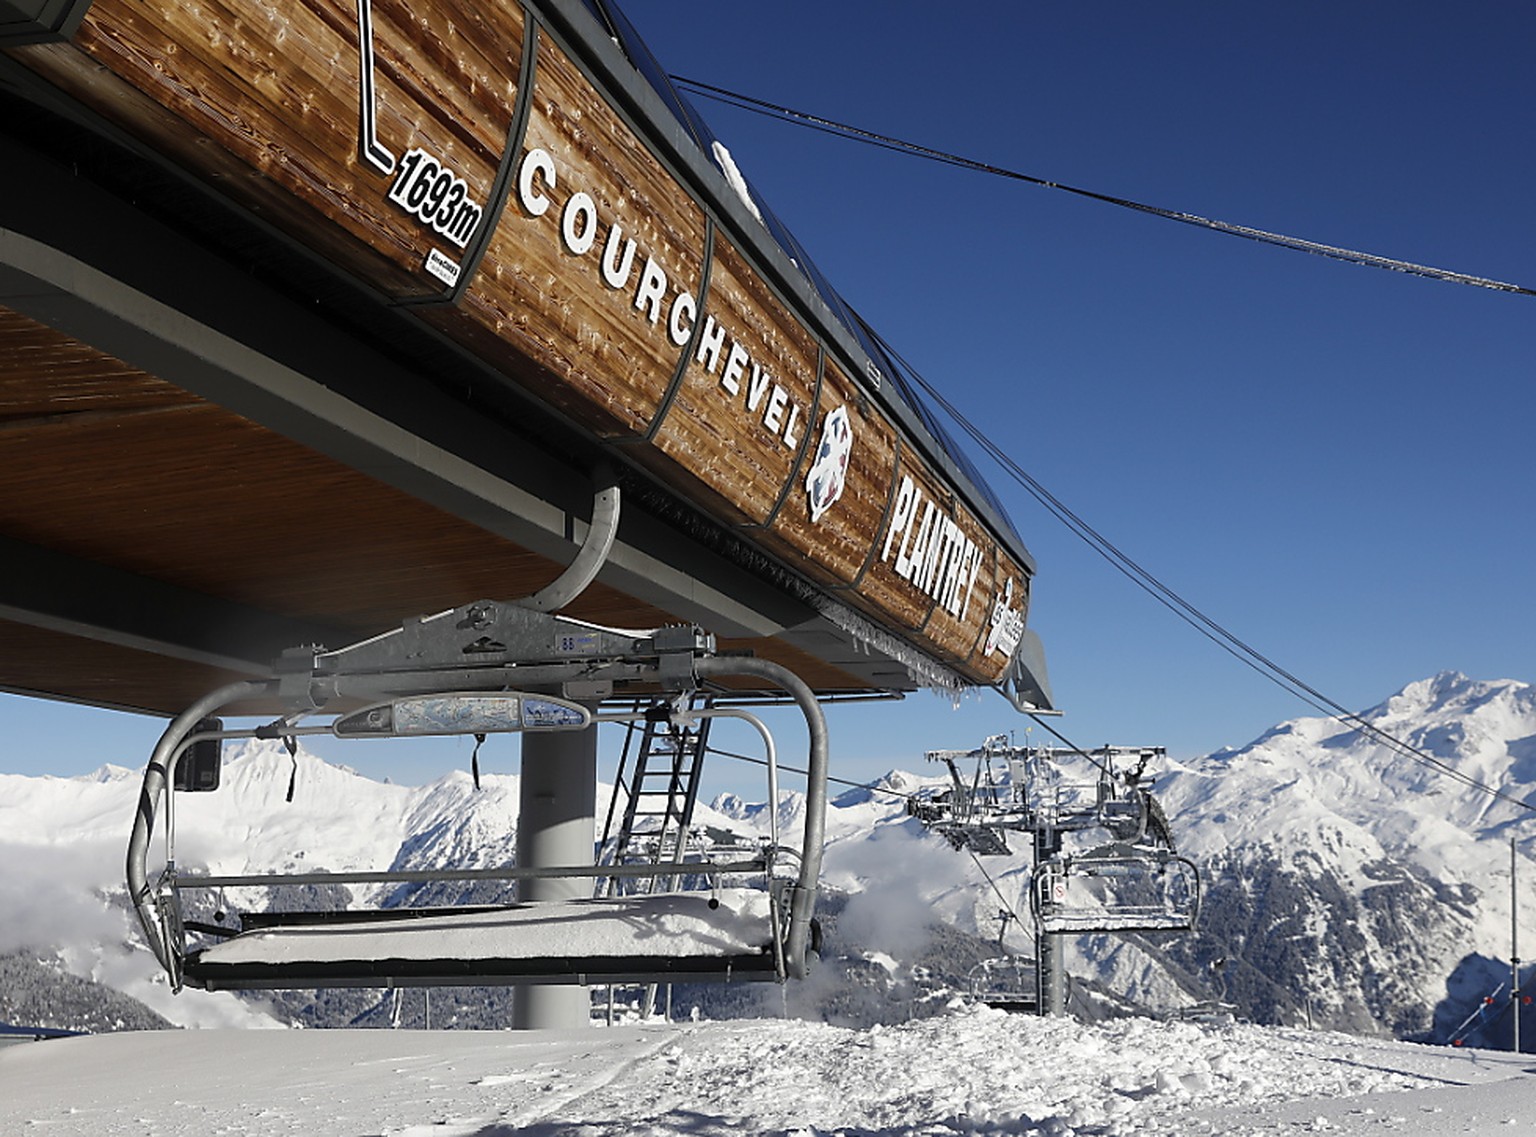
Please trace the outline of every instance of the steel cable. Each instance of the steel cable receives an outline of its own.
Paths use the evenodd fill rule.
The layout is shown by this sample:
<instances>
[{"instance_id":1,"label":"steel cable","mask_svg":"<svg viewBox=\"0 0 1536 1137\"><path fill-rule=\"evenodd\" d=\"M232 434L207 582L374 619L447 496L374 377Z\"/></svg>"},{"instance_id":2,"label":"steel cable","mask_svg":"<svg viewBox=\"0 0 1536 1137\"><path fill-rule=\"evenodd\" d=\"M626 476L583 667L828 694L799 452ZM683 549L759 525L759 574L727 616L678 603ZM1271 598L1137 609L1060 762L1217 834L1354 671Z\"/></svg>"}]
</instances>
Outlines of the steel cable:
<instances>
[{"instance_id":1,"label":"steel cable","mask_svg":"<svg viewBox=\"0 0 1536 1137\"><path fill-rule=\"evenodd\" d=\"M1062 183L900 139L687 78L670 76L673 83L689 92L755 113L870 145L974 171L1060 191L1099 202L1254 241L1350 263L1510 293L1536 296L1536 289L1451 270L1345 248L1149 204Z\"/></svg>"},{"instance_id":2,"label":"steel cable","mask_svg":"<svg viewBox=\"0 0 1536 1137\"><path fill-rule=\"evenodd\" d=\"M1467 787L1505 801L1525 811L1536 812L1536 806L1478 780L1424 750L1393 735L1351 711L1264 655L1179 595L1078 516L969 420L889 344L881 340L881 345L908 370L914 381L990 456L1041 505L1111 565L1190 626L1246 666L1331 719L1368 736L1400 754L1429 767Z\"/></svg>"}]
</instances>

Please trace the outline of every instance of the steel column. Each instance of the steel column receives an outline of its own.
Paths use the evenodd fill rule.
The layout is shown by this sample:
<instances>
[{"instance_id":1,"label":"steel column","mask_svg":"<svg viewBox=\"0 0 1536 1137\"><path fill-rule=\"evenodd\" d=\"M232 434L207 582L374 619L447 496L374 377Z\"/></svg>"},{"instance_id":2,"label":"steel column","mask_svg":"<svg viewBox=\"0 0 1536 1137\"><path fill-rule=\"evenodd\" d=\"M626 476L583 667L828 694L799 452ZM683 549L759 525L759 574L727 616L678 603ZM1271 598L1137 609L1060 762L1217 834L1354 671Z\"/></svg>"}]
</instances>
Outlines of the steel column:
<instances>
[{"instance_id":1,"label":"steel column","mask_svg":"<svg viewBox=\"0 0 1536 1137\"><path fill-rule=\"evenodd\" d=\"M520 809L516 845L517 863L526 869L591 864L594 859L597 734L596 724L584 731L523 734L521 741ZM586 986L520 985L514 993L512 1023L513 1029L562 1029L586 1027L590 1020L590 995ZM576 899L592 896L591 878L545 879L519 881L519 900L535 903Z\"/></svg>"},{"instance_id":2,"label":"steel column","mask_svg":"<svg viewBox=\"0 0 1536 1137\"><path fill-rule=\"evenodd\" d=\"M1037 974L1039 1014L1061 1017L1066 1011L1065 937L1061 934L1037 931ZM1034 860L1038 867L1060 851L1062 844L1061 834L1053 829L1041 829L1034 833ZM1038 901L1041 915L1046 916L1056 903L1052 896L1039 896Z\"/></svg>"}]
</instances>

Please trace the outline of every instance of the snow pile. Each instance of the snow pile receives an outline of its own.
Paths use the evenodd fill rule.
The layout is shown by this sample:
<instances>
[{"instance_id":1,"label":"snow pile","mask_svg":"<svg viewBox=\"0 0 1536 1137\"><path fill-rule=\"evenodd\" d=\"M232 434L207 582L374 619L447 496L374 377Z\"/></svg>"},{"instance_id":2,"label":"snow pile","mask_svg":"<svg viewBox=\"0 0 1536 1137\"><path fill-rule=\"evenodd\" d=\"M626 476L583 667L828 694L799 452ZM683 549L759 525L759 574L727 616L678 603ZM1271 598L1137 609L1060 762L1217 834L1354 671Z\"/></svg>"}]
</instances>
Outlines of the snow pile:
<instances>
[{"instance_id":1,"label":"snow pile","mask_svg":"<svg viewBox=\"0 0 1536 1137\"><path fill-rule=\"evenodd\" d=\"M727 147L719 141L714 141L711 147L711 152L731 188L752 215L762 224L763 218L759 208L755 201L745 178Z\"/></svg>"},{"instance_id":2,"label":"snow pile","mask_svg":"<svg viewBox=\"0 0 1536 1137\"><path fill-rule=\"evenodd\" d=\"M1298 1096L1341 1096L1421 1087L1429 1083L1396 1070L1340 1060L1344 1055L1313 1052L1292 1037L1245 1026L1214 1028L1130 1019L1090 1028L1066 1019L1023 1018L980 1007L893 1027L855 1031L797 1022L754 1022L711 1031L707 1048L681 1042L660 1058L695 1084L688 1108L709 1116L740 1115L758 1130L778 1132L811 1122L820 1132L869 1129L915 1132L1135 1132L1152 1125L1162 1132L1176 1114L1286 1100ZM653 1096L626 1104L632 1114L661 1121L677 1084L659 1071Z\"/></svg>"},{"instance_id":3,"label":"snow pile","mask_svg":"<svg viewBox=\"0 0 1536 1137\"><path fill-rule=\"evenodd\" d=\"M103 1135L150 1132L169 1137L236 1131L256 1137L298 1132L433 1137L608 1137L686 1133L701 1137L994 1133L1108 1137L1292 1132L1438 1134L1517 1124L1536 1085L1512 1058L1284 1030L1128 1020L1093 1027L973 1009L868 1032L780 1020L625 1027L602 1031L517 1033L348 1031L181 1033L99 1036L0 1049L0 1131Z\"/></svg>"}]
</instances>

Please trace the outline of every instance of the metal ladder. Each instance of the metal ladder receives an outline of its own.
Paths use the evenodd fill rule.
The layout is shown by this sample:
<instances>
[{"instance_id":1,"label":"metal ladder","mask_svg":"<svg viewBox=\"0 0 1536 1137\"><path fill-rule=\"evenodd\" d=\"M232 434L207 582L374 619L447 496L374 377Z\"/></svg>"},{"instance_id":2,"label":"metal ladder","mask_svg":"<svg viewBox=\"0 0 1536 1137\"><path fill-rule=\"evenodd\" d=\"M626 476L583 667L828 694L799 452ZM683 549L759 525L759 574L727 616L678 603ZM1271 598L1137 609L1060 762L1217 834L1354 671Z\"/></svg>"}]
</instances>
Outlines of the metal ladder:
<instances>
[{"instance_id":1,"label":"metal ladder","mask_svg":"<svg viewBox=\"0 0 1536 1137\"><path fill-rule=\"evenodd\" d=\"M648 894L678 888L686 854L711 719L698 719L693 726L674 725L662 705L641 724L630 723L620 758L598 853L608 864L678 864L679 872L667 876L605 877L596 881L597 896ZM661 992L663 1017L671 1018L671 985L649 984L639 993L639 1004L647 1017ZM607 1018L613 1024L615 989L609 986ZM691 701L690 709L708 708L713 700L707 697ZM625 802L622 814L616 809L621 793ZM614 833L615 816L619 817L618 830Z\"/></svg>"},{"instance_id":2,"label":"metal ladder","mask_svg":"<svg viewBox=\"0 0 1536 1137\"><path fill-rule=\"evenodd\" d=\"M605 861L612 864L678 864L679 872L670 876L628 878L606 877L598 882L598 895L649 893L677 888L688 848L711 719L700 719L687 726L674 724L663 706L641 724L631 724L620 759L600 847ZM713 700L704 695L692 709L707 709ZM617 806L621 794L625 800L621 815Z\"/></svg>"}]
</instances>

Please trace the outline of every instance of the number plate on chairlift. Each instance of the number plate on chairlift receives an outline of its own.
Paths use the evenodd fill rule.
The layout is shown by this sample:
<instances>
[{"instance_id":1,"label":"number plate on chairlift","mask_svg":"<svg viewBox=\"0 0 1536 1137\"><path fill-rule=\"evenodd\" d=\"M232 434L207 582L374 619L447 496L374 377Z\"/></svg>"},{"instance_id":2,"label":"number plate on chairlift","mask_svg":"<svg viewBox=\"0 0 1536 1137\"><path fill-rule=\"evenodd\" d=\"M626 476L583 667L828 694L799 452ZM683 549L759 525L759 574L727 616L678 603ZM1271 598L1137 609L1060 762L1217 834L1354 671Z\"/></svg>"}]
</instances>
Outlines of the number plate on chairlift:
<instances>
[{"instance_id":1,"label":"number plate on chairlift","mask_svg":"<svg viewBox=\"0 0 1536 1137\"><path fill-rule=\"evenodd\" d=\"M438 694L402 698L368 707L333 721L331 731L337 737L385 737L459 735L527 731L578 730L591 724L591 713L579 704L547 696L515 692L498 693Z\"/></svg>"}]
</instances>

